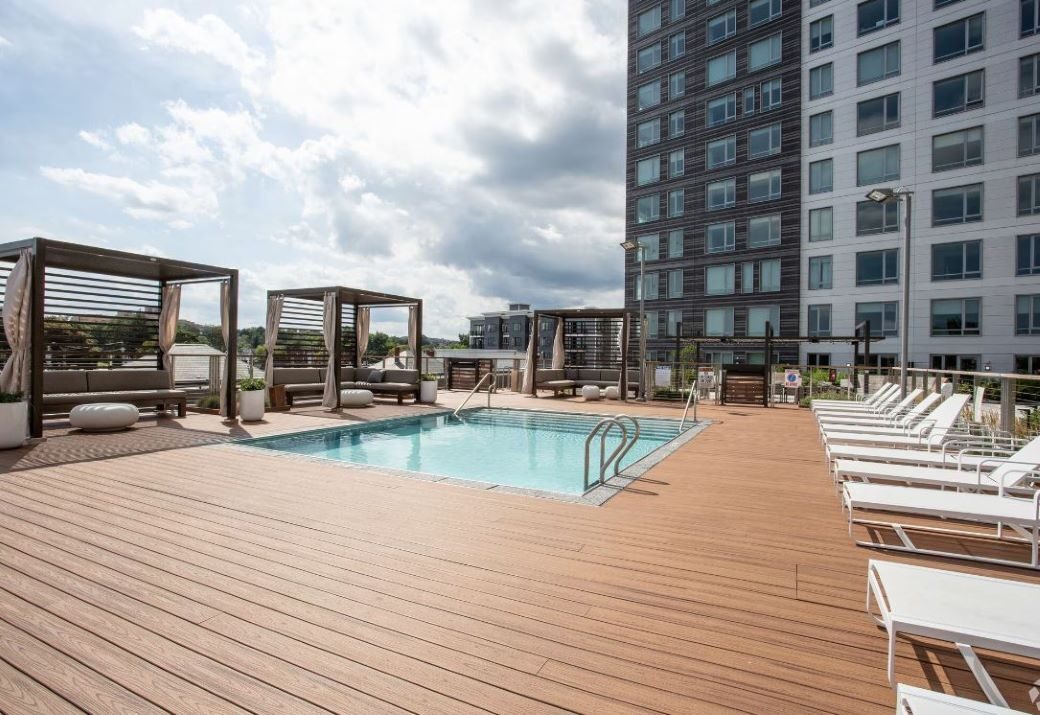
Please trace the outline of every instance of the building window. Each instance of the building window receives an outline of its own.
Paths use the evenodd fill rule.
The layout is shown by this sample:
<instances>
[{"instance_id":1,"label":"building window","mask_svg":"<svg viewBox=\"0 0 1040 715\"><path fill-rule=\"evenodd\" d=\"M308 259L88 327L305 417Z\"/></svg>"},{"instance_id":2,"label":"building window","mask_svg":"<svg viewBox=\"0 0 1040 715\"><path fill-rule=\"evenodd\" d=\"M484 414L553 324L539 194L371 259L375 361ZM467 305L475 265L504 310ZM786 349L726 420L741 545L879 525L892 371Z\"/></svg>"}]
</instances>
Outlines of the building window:
<instances>
[{"instance_id":1,"label":"building window","mask_svg":"<svg viewBox=\"0 0 1040 715\"><path fill-rule=\"evenodd\" d=\"M811 69L809 74L810 84L810 99L816 99L831 95L833 92L833 63L828 63Z\"/></svg>"},{"instance_id":2,"label":"building window","mask_svg":"<svg viewBox=\"0 0 1040 715\"><path fill-rule=\"evenodd\" d=\"M748 179L748 203L755 203L778 199L781 195L781 169L773 170L751 174Z\"/></svg>"},{"instance_id":3,"label":"building window","mask_svg":"<svg viewBox=\"0 0 1040 715\"><path fill-rule=\"evenodd\" d=\"M680 230L670 230L668 236L668 258L678 258L683 256L684 231Z\"/></svg>"},{"instance_id":4,"label":"building window","mask_svg":"<svg viewBox=\"0 0 1040 715\"><path fill-rule=\"evenodd\" d=\"M833 257L829 255L825 256L817 256L809 258L809 267L808 290L816 290L831 289L833 286Z\"/></svg>"},{"instance_id":5,"label":"building window","mask_svg":"<svg viewBox=\"0 0 1040 715\"><path fill-rule=\"evenodd\" d=\"M748 45L748 71L753 72L778 63L782 60L782 48L781 35L778 33Z\"/></svg>"},{"instance_id":6,"label":"building window","mask_svg":"<svg viewBox=\"0 0 1040 715\"><path fill-rule=\"evenodd\" d=\"M759 288L760 292L778 292L781 288L781 260L778 258L759 261Z\"/></svg>"},{"instance_id":7,"label":"building window","mask_svg":"<svg viewBox=\"0 0 1040 715\"><path fill-rule=\"evenodd\" d=\"M831 0L810 0L809 4L810 8L813 8L825 4Z\"/></svg>"},{"instance_id":8,"label":"building window","mask_svg":"<svg viewBox=\"0 0 1040 715\"><path fill-rule=\"evenodd\" d=\"M934 0L933 8L937 10L942 8L962 1L963 0Z\"/></svg>"},{"instance_id":9,"label":"building window","mask_svg":"<svg viewBox=\"0 0 1040 715\"><path fill-rule=\"evenodd\" d=\"M660 133L660 119L654 119L638 124L637 129L637 147L642 148L659 142L661 138Z\"/></svg>"},{"instance_id":10,"label":"building window","mask_svg":"<svg viewBox=\"0 0 1040 715\"><path fill-rule=\"evenodd\" d=\"M932 142L932 171L936 172L978 165L983 164L983 127L977 127L934 136Z\"/></svg>"},{"instance_id":11,"label":"building window","mask_svg":"<svg viewBox=\"0 0 1040 715\"><path fill-rule=\"evenodd\" d=\"M707 295L718 295L733 294L735 291L735 268L734 264L727 264L716 266L708 266L705 270L705 283L706 287L705 291Z\"/></svg>"},{"instance_id":12,"label":"building window","mask_svg":"<svg viewBox=\"0 0 1040 715\"><path fill-rule=\"evenodd\" d=\"M736 75L736 51L734 50L725 54L714 57L708 60L707 65L707 86L712 86L727 81L732 80Z\"/></svg>"},{"instance_id":13,"label":"building window","mask_svg":"<svg viewBox=\"0 0 1040 715\"><path fill-rule=\"evenodd\" d=\"M676 178L684 175L685 162L684 161L684 148L670 152L669 157L669 178Z\"/></svg>"},{"instance_id":14,"label":"building window","mask_svg":"<svg viewBox=\"0 0 1040 715\"><path fill-rule=\"evenodd\" d=\"M932 281L975 279L981 278L981 240L973 240L936 244L932 244L931 271Z\"/></svg>"},{"instance_id":15,"label":"building window","mask_svg":"<svg viewBox=\"0 0 1040 715\"><path fill-rule=\"evenodd\" d=\"M867 0L857 6L857 27L859 36L876 31L899 22L900 9L898 0Z\"/></svg>"},{"instance_id":16,"label":"building window","mask_svg":"<svg viewBox=\"0 0 1040 715\"><path fill-rule=\"evenodd\" d=\"M729 178L724 180L712 182L707 184L706 195L707 210L716 210L731 207L735 205L735 193L736 183L735 178Z\"/></svg>"},{"instance_id":17,"label":"building window","mask_svg":"<svg viewBox=\"0 0 1040 715\"><path fill-rule=\"evenodd\" d=\"M1017 212L1019 216L1040 215L1040 174L1034 174L1018 177L1018 200L1017 204L1018 208Z\"/></svg>"},{"instance_id":18,"label":"building window","mask_svg":"<svg viewBox=\"0 0 1040 715\"><path fill-rule=\"evenodd\" d=\"M810 171L809 182L809 193L813 194L827 192L833 190L833 159L826 159L810 163L809 167Z\"/></svg>"},{"instance_id":19,"label":"building window","mask_svg":"<svg viewBox=\"0 0 1040 715\"><path fill-rule=\"evenodd\" d=\"M682 323L682 310L670 310L666 312L667 322L667 337L676 337L679 332L679 327Z\"/></svg>"},{"instance_id":20,"label":"building window","mask_svg":"<svg viewBox=\"0 0 1040 715\"><path fill-rule=\"evenodd\" d=\"M707 21L706 36L706 40L708 45L716 44L736 34L736 25L737 21L736 10L734 9L712 18Z\"/></svg>"},{"instance_id":21,"label":"building window","mask_svg":"<svg viewBox=\"0 0 1040 715\"><path fill-rule=\"evenodd\" d=\"M937 370L949 370L978 371L978 355L936 354L931 356L931 368Z\"/></svg>"},{"instance_id":22,"label":"building window","mask_svg":"<svg viewBox=\"0 0 1040 715\"><path fill-rule=\"evenodd\" d=\"M828 16L810 23L810 54L833 46L833 16Z\"/></svg>"},{"instance_id":23,"label":"building window","mask_svg":"<svg viewBox=\"0 0 1040 715\"><path fill-rule=\"evenodd\" d=\"M1018 125L1018 156L1022 157L1040 154L1040 114L1035 114L1030 116L1020 117Z\"/></svg>"},{"instance_id":24,"label":"building window","mask_svg":"<svg viewBox=\"0 0 1040 715\"><path fill-rule=\"evenodd\" d=\"M758 26L780 16L781 12L781 0L751 0L749 3L748 21L749 29Z\"/></svg>"},{"instance_id":25,"label":"building window","mask_svg":"<svg viewBox=\"0 0 1040 715\"><path fill-rule=\"evenodd\" d=\"M673 22L685 16L686 10L686 0L671 0L670 7L670 18Z\"/></svg>"},{"instance_id":26,"label":"building window","mask_svg":"<svg viewBox=\"0 0 1040 715\"><path fill-rule=\"evenodd\" d=\"M833 128L832 124L833 116L832 111L828 111L810 116L810 134L809 143L811 147L826 145L833 143Z\"/></svg>"},{"instance_id":27,"label":"building window","mask_svg":"<svg viewBox=\"0 0 1040 715\"><path fill-rule=\"evenodd\" d=\"M898 282L898 249L888 249L878 251L860 252L856 254L856 286L864 286L894 284Z\"/></svg>"},{"instance_id":28,"label":"building window","mask_svg":"<svg viewBox=\"0 0 1040 715\"><path fill-rule=\"evenodd\" d=\"M659 274L655 272L645 274L644 278L645 296L645 300L655 300L659 299ZM638 286L639 282L637 277L636 281L637 291L636 299L640 299L642 296L638 294Z\"/></svg>"},{"instance_id":29,"label":"building window","mask_svg":"<svg viewBox=\"0 0 1040 715\"><path fill-rule=\"evenodd\" d=\"M685 110L678 110L670 114L668 119L669 135L670 138L674 138L683 135L685 131Z\"/></svg>"},{"instance_id":30,"label":"building window","mask_svg":"<svg viewBox=\"0 0 1040 715\"><path fill-rule=\"evenodd\" d=\"M1040 234L1018 236L1016 244L1016 275L1020 276L1029 275L1040 275Z\"/></svg>"},{"instance_id":31,"label":"building window","mask_svg":"<svg viewBox=\"0 0 1040 715\"><path fill-rule=\"evenodd\" d=\"M900 126L900 93L891 94L862 101L857 104L857 135L862 136L888 130Z\"/></svg>"},{"instance_id":32,"label":"building window","mask_svg":"<svg viewBox=\"0 0 1040 715\"><path fill-rule=\"evenodd\" d=\"M684 211L684 189L675 189L668 192L668 217L679 217L683 215Z\"/></svg>"},{"instance_id":33,"label":"building window","mask_svg":"<svg viewBox=\"0 0 1040 715\"><path fill-rule=\"evenodd\" d=\"M655 338L659 336L659 314L657 310L646 313L647 336L651 338Z\"/></svg>"},{"instance_id":34,"label":"building window","mask_svg":"<svg viewBox=\"0 0 1040 715\"><path fill-rule=\"evenodd\" d=\"M743 90L743 112L747 117L755 113L755 87L748 87Z\"/></svg>"},{"instance_id":35,"label":"building window","mask_svg":"<svg viewBox=\"0 0 1040 715\"><path fill-rule=\"evenodd\" d=\"M833 211L832 206L810 210L808 215L809 219L809 242L820 242L833 240Z\"/></svg>"},{"instance_id":36,"label":"building window","mask_svg":"<svg viewBox=\"0 0 1040 715\"><path fill-rule=\"evenodd\" d=\"M640 111L659 105L661 101L661 88L659 80L654 82L640 86L637 91L637 106Z\"/></svg>"},{"instance_id":37,"label":"building window","mask_svg":"<svg viewBox=\"0 0 1040 715\"><path fill-rule=\"evenodd\" d=\"M1016 296L1016 312L1015 331L1016 335L1040 335L1040 294L1024 295Z\"/></svg>"},{"instance_id":38,"label":"building window","mask_svg":"<svg viewBox=\"0 0 1040 715\"><path fill-rule=\"evenodd\" d=\"M761 107L761 111L765 112L776 108L781 105L781 79L771 79L760 84Z\"/></svg>"},{"instance_id":39,"label":"building window","mask_svg":"<svg viewBox=\"0 0 1040 715\"><path fill-rule=\"evenodd\" d=\"M1040 31L1040 0L1020 0L1020 36L1025 37L1035 35Z\"/></svg>"},{"instance_id":40,"label":"building window","mask_svg":"<svg viewBox=\"0 0 1040 715\"><path fill-rule=\"evenodd\" d=\"M658 154L652 157L641 160L637 163L637 185L641 186L658 181L660 177L660 159Z\"/></svg>"},{"instance_id":41,"label":"building window","mask_svg":"<svg viewBox=\"0 0 1040 715\"><path fill-rule=\"evenodd\" d=\"M808 306L807 323L809 337L830 337L831 333L831 304L817 304Z\"/></svg>"},{"instance_id":42,"label":"building window","mask_svg":"<svg viewBox=\"0 0 1040 715\"><path fill-rule=\"evenodd\" d=\"M857 153L857 187L900 179L900 145L897 144Z\"/></svg>"},{"instance_id":43,"label":"building window","mask_svg":"<svg viewBox=\"0 0 1040 715\"><path fill-rule=\"evenodd\" d=\"M891 43L862 52L857 55L857 85L861 86L899 75L901 70L901 46L899 40Z\"/></svg>"},{"instance_id":44,"label":"building window","mask_svg":"<svg viewBox=\"0 0 1040 715\"><path fill-rule=\"evenodd\" d=\"M979 51L984 48L984 12L944 25L935 28L933 32L933 61L938 63Z\"/></svg>"},{"instance_id":45,"label":"building window","mask_svg":"<svg viewBox=\"0 0 1040 715\"><path fill-rule=\"evenodd\" d=\"M876 335L880 334L886 337L892 337L898 335L898 302L879 302L857 303L855 309L855 324L858 325L865 321L869 321L871 334Z\"/></svg>"},{"instance_id":46,"label":"building window","mask_svg":"<svg viewBox=\"0 0 1040 715\"><path fill-rule=\"evenodd\" d=\"M780 232L781 224L781 218L779 214L765 216L753 217L748 220L748 248L757 248L779 244L781 240Z\"/></svg>"},{"instance_id":47,"label":"building window","mask_svg":"<svg viewBox=\"0 0 1040 715\"><path fill-rule=\"evenodd\" d=\"M944 299L931 301L931 336L975 336L980 335L980 298L966 298L964 299Z\"/></svg>"},{"instance_id":48,"label":"building window","mask_svg":"<svg viewBox=\"0 0 1040 715\"><path fill-rule=\"evenodd\" d=\"M939 117L966 111L983 106L984 102L984 70L979 70L933 82L933 117Z\"/></svg>"},{"instance_id":49,"label":"building window","mask_svg":"<svg viewBox=\"0 0 1040 715\"><path fill-rule=\"evenodd\" d=\"M683 271L679 269L667 271L667 298L681 298L683 294Z\"/></svg>"},{"instance_id":50,"label":"building window","mask_svg":"<svg viewBox=\"0 0 1040 715\"><path fill-rule=\"evenodd\" d=\"M732 336L734 331L733 326L734 308L714 308L704 310L704 331L706 336Z\"/></svg>"},{"instance_id":51,"label":"building window","mask_svg":"<svg viewBox=\"0 0 1040 715\"><path fill-rule=\"evenodd\" d=\"M1040 94L1040 54L1034 54L1020 59L1019 66L1019 97L1022 98Z\"/></svg>"},{"instance_id":52,"label":"building window","mask_svg":"<svg viewBox=\"0 0 1040 715\"><path fill-rule=\"evenodd\" d=\"M747 318L746 335L750 337L765 336L767 322L771 328L773 333L778 335L780 324L780 310L779 306L767 306L763 307L750 307L747 311Z\"/></svg>"},{"instance_id":53,"label":"building window","mask_svg":"<svg viewBox=\"0 0 1040 715\"><path fill-rule=\"evenodd\" d=\"M643 256L645 261L655 261L660 259L660 235L655 233L638 237L637 242L644 250Z\"/></svg>"},{"instance_id":54,"label":"building window","mask_svg":"<svg viewBox=\"0 0 1040 715\"><path fill-rule=\"evenodd\" d=\"M1014 355L1014 372L1021 374L1040 375L1040 355Z\"/></svg>"},{"instance_id":55,"label":"building window","mask_svg":"<svg viewBox=\"0 0 1040 715\"><path fill-rule=\"evenodd\" d=\"M730 94L726 96L707 101L706 122L708 127L714 127L735 120L736 116L736 94Z\"/></svg>"},{"instance_id":56,"label":"building window","mask_svg":"<svg viewBox=\"0 0 1040 715\"><path fill-rule=\"evenodd\" d=\"M748 136L748 154L750 160L780 153L781 139L781 123L777 122L768 126L750 130Z\"/></svg>"},{"instance_id":57,"label":"building window","mask_svg":"<svg viewBox=\"0 0 1040 715\"><path fill-rule=\"evenodd\" d=\"M659 219L660 215L659 211L660 207L659 194L652 194L650 195L641 197L637 199L637 223L641 224L653 221Z\"/></svg>"},{"instance_id":58,"label":"building window","mask_svg":"<svg viewBox=\"0 0 1040 715\"><path fill-rule=\"evenodd\" d=\"M685 55L686 49L686 37L685 32L679 32L669 37L669 59L672 60L677 59Z\"/></svg>"},{"instance_id":59,"label":"building window","mask_svg":"<svg viewBox=\"0 0 1040 715\"><path fill-rule=\"evenodd\" d=\"M669 100L672 100L683 97L685 93L686 84L685 79L685 72L675 72L669 76Z\"/></svg>"},{"instance_id":60,"label":"building window","mask_svg":"<svg viewBox=\"0 0 1040 715\"><path fill-rule=\"evenodd\" d=\"M731 135L708 143L706 153L707 168L712 169L717 168L735 163L736 159L736 135Z\"/></svg>"},{"instance_id":61,"label":"building window","mask_svg":"<svg viewBox=\"0 0 1040 715\"><path fill-rule=\"evenodd\" d=\"M933 190L932 199L933 226L974 222L981 221L983 216L982 209L982 203L983 185L981 183L964 186Z\"/></svg>"},{"instance_id":62,"label":"building window","mask_svg":"<svg viewBox=\"0 0 1040 715\"><path fill-rule=\"evenodd\" d=\"M892 232L898 231L898 202L892 202L881 204L869 200L857 202L856 223L856 234L861 236Z\"/></svg>"},{"instance_id":63,"label":"building window","mask_svg":"<svg viewBox=\"0 0 1040 715\"><path fill-rule=\"evenodd\" d=\"M648 34L660 28L662 19L660 6L658 5L638 15L638 34L640 37Z\"/></svg>"},{"instance_id":64,"label":"building window","mask_svg":"<svg viewBox=\"0 0 1040 715\"><path fill-rule=\"evenodd\" d=\"M661 47L659 42L638 51L637 58L637 67L639 73L643 73L659 66L662 62Z\"/></svg>"},{"instance_id":65,"label":"building window","mask_svg":"<svg viewBox=\"0 0 1040 715\"><path fill-rule=\"evenodd\" d=\"M706 227L706 236L705 247L707 253L717 253L730 252L735 250L735 225L733 221L720 223L710 224Z\"/></svg>"}]
</instances>

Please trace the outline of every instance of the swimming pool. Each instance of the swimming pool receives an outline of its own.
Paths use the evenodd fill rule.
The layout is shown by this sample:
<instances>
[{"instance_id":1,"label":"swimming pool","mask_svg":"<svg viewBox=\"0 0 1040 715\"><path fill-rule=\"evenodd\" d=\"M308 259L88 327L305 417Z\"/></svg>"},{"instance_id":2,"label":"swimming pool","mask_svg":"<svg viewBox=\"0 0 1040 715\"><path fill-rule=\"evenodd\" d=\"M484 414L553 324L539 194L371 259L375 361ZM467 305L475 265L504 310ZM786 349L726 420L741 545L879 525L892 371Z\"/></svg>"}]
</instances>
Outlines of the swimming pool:
<instances>
[{"instance_id":1,"label":"swimming pool","mask_svg":"<svg viewBox=\"0 0 1040 715\"><path fill-rule=\"evenodd\" d=\"M485 408L463 411L461 420L448 413L418 416L246 441L249 446L330 460L520 488L580 496L584 490L584 442L590 430L605 416L599 415ZM639 418L641 436L622 462L622 470L641 460L679 436L678 420ZM620 438L615 428L607 440L607 454L617 445ZM598 465L598 438L592 454L593 471Z\"/></svg>"}]
</instances>

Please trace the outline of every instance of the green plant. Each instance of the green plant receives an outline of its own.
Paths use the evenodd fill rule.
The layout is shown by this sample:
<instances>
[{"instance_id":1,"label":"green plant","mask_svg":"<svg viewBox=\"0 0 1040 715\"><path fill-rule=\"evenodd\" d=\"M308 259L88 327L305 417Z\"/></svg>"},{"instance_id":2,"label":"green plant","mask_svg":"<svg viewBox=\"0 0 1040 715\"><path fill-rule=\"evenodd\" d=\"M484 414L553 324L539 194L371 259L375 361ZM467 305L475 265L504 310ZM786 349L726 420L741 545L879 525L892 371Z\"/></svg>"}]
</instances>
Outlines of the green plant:
<instances>
[{"instance_id":1,"label":"green plant","mask_svg":"<svg viewBox=\"0 0 1040 715\"><path fill-rule=\"evenodd\" d=\"M23 392L20 391L16 392L8 392L0 391L0 403L15 403L23 401Z\"/></svg>"},{"instance_id":2,"label":"green plant","mask_svg":"<svg viewBox=\"0 0 1040 715\"><path fill-rule=\"evenodd\" d=\"M254 378L245 378L238 381L238 389L243 392L258 391L265 389L266 385L265 380L262 378L252 377Z\"/></svg>"},{"instance_id":3,"label":"green plant","mask_svg":"<svg viewBox=\"0 0 1040 715\"><path fill-rule=\"evenodd\" d=\"M799 407L806 408L811 407L811 402L810 397L806 396L799 399Z\"/></svg>"},{"instance_id":4,"label":"green plant","mask_svg":"<svg viewBox=\"0 0 1040 715\"><path fill-rule=\"evenodd\" d=\"M435 381L433 382L439 381L439 376L435 374L431 373L422 373L420 377L421 377L421 381L427 382L430 381Z\"/></svg>"},{"instance_id":5,"label":"green plant","mask_svg":"<svg viewBox=\"0 0 1040 715\"><path fill-rule=\"evenodd\" d=\"M200 398L197 404L200 409L219 409L220 405L220 396L216 394L207 394Z\"/></svg>"}]
</instances>

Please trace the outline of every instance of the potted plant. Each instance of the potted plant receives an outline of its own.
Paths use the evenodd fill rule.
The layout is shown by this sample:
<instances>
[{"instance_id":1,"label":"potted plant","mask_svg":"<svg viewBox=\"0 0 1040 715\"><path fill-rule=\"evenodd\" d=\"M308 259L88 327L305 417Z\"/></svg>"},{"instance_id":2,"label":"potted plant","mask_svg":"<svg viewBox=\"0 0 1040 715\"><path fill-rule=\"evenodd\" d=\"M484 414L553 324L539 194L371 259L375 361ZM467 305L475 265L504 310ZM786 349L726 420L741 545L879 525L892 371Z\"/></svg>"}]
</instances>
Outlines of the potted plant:
<instances>
[{"instance_id":1,"label":"potted plant","mask_svg":"<svg viewBox=\"0 0 1040 715\"><path fill-rule=\"evenodd\" d=\"M430 373L422 373L420 383L420 402L427 403L435 403L437 399L437 394L439 379L438 375Z\"/></svg>"},{"instance_id":2,"label":"potted plant","mask_svg":"<svg viewBox=\"0 0 1040 715\"><path fill-rule=\"evenodd\" d=\"M28 405L24 399L22 392L8 392L0 391L0 449L7 449L20 447L24 444L27 432Z\"/></svg>"},{"instance_id":3,"label":"potted plant","mask_svg":"<svg viewBox=\"0 0 1040 715\"><path fill-rule=\"evenodd\" d=\"M243 378L238 382L240 415L242 421L259 421L263 419L265 411L265 389L266 385L263 378Z\"/></svg>"}]
</instances>

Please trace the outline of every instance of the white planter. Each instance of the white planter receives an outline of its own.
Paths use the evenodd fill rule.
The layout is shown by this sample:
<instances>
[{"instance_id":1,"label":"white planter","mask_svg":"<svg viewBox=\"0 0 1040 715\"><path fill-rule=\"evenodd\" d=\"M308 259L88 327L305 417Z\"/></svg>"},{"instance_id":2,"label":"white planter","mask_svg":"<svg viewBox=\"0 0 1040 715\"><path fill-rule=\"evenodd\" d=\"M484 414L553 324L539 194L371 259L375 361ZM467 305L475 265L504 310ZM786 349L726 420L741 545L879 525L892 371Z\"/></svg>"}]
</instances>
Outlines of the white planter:
<instances>
[{"instance_id":1,"label":"white planter","mask_svg":"<svg viewBox=\"0 0 1040 715\"><path fill-rule=\"evenodd\" d=\"M239 408L241 420L249 422L262 420L265 413L265 394L266 390L239 391Z\"/></svg>"},{"instance_id":2,"label":"white planter","mask_svg":"<svg viewBox=\"0 0 1040 715\"><path fill-rule=\"evenodd\" d=\"M27 438L27 427L28 405L26 401L11 403L0 403L0 449L9 449L22 446Z\"/></svg>"},{"instance_id":3,"label":"white planter","mask_svg":"<svg viewBox=\"0 0 1040 715\"><path fill-rule=\"evenodd\" d=\"M421 381L420 386L420 402L425 403L435 403L437 399L438 385L438 381Z\"/></svg>"}]
</instances>

